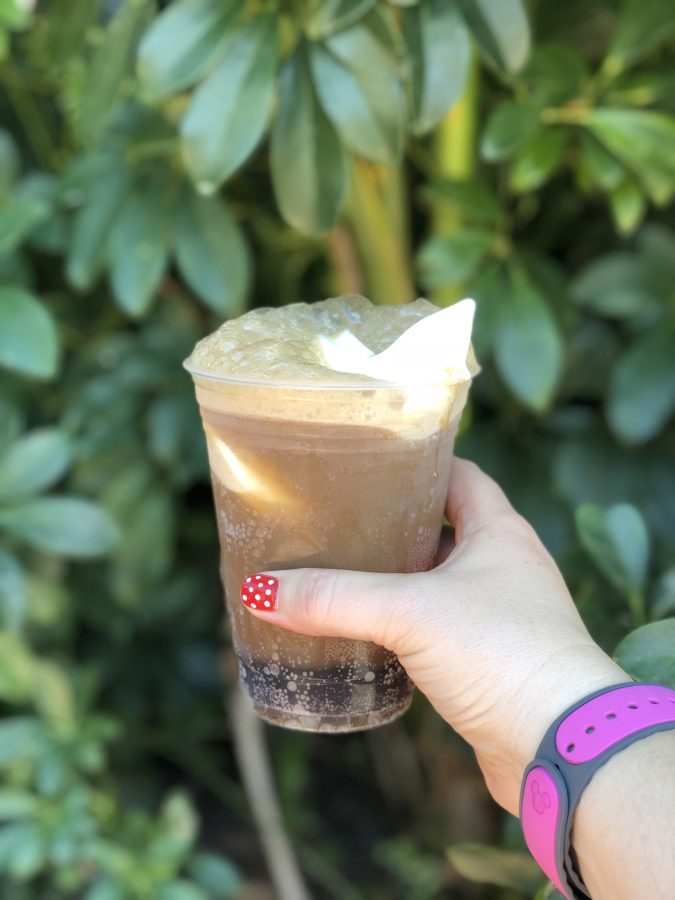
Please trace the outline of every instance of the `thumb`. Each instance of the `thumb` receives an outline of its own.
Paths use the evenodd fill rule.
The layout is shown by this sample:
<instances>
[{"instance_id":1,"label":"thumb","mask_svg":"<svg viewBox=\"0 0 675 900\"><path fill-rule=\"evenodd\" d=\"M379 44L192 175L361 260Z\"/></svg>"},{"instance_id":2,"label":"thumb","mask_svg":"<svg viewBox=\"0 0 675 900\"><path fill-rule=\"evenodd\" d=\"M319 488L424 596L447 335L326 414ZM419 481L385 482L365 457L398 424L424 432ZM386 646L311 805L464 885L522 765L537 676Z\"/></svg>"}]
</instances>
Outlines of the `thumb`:
<instances>
[{"instance_id":1,"label":"thumb","mask_svg":"<svg viewBox=\"0 0 675 900\"><path fill-rule=\"evenodd\" d=\"M287 629L308 635L343 637L374 642L400 655L412 652L422 644L427 618L425 611L430 593L438 593L434 572L407 574L387 573L383 574L341 570L305 568L256 574L246 578L242 584L240 599L252 615Z\"/></svg>"}]
</instances>

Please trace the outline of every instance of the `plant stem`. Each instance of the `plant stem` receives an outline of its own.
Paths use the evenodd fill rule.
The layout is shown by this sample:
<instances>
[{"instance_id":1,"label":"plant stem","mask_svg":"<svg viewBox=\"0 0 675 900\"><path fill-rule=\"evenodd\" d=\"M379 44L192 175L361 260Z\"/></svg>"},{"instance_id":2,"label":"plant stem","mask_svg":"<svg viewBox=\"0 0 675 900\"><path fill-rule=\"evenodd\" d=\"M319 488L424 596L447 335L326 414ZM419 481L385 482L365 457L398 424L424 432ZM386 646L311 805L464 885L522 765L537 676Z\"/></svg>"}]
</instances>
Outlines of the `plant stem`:
<instances>
[{"instance_id":1,"label":"plant stem","mask_svg":"<svg viewBox=\"0 0 675 900\"><path fill-rule=\"evenodd\" d=\"M647 620L644 598L641 592L636 590L632 590L628 592L627 598L634 624L638 627L645 624Z\"/></svg>"},{"instance_id":2,"label":"plant stem","mask_svg":"<svg viewBox=\"0 0 675 900\"><path fill-rule=\"evenodd\" d=\"M263 733L263 725L253 711L238 684L231 693L230 704L232 732L240 770L269 870L279 900L310 900L310 894L306 886L292 846L284 828L276 792L273 773Z\"/></svg>"},{"instance_id":3,"label":"plant stem","mask_svg":"<svg viewBox=\"0 0 675 900\"><path fill-rule=\"evenodd\" d=\"M327 240L327 250L335 275L335 289L337 293L364 293L363 276L350 230L344 224L338 224L329 234Z\"/></svg>"},{"instance_id":4,"label":"plant stem","mask_svg":"<svg viewBox=\"0 0 675 900\"><path fill-rule=\"evenodd\" d=\"M475 53L472 53L466 83L460 97L441 122L434 136L434 153L437 177L457 181L469 180L475 175L476 164L477 110L479 83L479 69ZM464 225L462 213L458 206L445 203L435 207L432 218L432 234L437 235L451 235L461 230ZM448 284L434 291L433 299L438 305L446 306L460 298L463 288L462 284Z\"/></svg>"},{"instance_id":5,"label":"plant stem","mask_svg":"<svg viewBox=\"0 0 675 900\"><path fill-rule=\"evenodd\" d=\"M347 220L355 239L370 299L377 303L403 303L413 300L416 293L410 270L408 224L406 213L405 190L402 166L380 166L358 158L353 163L352 191L347 211Z\"/></svg>"},{"instance_id":6,"label":"plant stem","mask_svg":"<svg viewBox=\"0 0 675 900\"><path fill-rule=\"evenodd\" d=\"M584 124L587 118L588 110L587 106L578 106L574 107L568 107L544 109L541 113L541 121L547 124L575 124L580 125Z\"/></svg>"},{"instance_id":7,"label":"plant stem","mask_svg":"<svg viewBox=\"0 0 675 900\"><path fill-rule=\"evenodd\" d=\"M0 69L0 80L4 85L7 96L24 130L30 144L40 165L47 170L58 169L55 149L52 139L44 123L44 117L38 108L29 90L11 67L5 66Z\"/></svg>"},{"instance_id":8,"label":"plant stem","mask_svg":"<svg viewBox=\"0 0 675 900\"><path fill-rule=\"evenodd\" d=\"M434 144L437 173L439 177L466 181L475 175L476 167L477 107L479 80L479 68L473 53L469 66L464 90L457 101L448 112L434 135Z\"/></svg>"}]
</instances>

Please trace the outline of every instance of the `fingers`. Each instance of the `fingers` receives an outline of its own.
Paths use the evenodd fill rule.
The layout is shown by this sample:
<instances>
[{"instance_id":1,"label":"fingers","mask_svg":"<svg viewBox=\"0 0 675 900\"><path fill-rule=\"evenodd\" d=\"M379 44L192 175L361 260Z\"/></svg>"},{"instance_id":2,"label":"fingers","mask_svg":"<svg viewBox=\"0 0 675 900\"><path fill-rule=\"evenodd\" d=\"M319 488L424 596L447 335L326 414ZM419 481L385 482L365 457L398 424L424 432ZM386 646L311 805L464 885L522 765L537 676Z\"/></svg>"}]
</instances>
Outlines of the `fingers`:
<instances>
[{"instance_id":1,"label":"fingers","mask_svg":"<svg viewBox=\"0 0 675 900\"><path fill-rule=\"evenodd\" d=\"M241 587L241 600L251 614L293 631L316 636L332 636L372 641L401 655L411 653L434 640L434 620L448 603L448 572L439 578L438 570L426 573L405 574L371 573L323 569L295 569L248 576ZM473 463L457 459L453 464L447 508L448 519L455 525L456 541L460 542L462 534L491 522L497 514L515 513L500 488ZM451 542L443 542L439 552L439 560L447 556L452 548Z\"/></svg>"},{"instance_id":2,"label":"fingers","mask_svg":"<svg viewBox=\"0 0 675 900\"><path fill-rule=\"evenodd\" d=\"M473 531L490 522L497 514L516 513L499 486L474 463L460 458L454 458L452 466L449 491L447 500L446 513L448 520L456 527L457 543L466 532Z\"/></svg>"},{"instance_id":3,"label":"fingers","mask_svg":"<svg viewBox=\"0 0 675 900\"><path fill-rule=\"evenodd\" d=\"M427 586L437 589L427 573L410 574L385 574L323 569L295 569L249 576L242 584L241 601L252 614L281 627L309 635L335 636L372 641L398 653L406 652L424 627Z\"/></svg>"}]
</instances>

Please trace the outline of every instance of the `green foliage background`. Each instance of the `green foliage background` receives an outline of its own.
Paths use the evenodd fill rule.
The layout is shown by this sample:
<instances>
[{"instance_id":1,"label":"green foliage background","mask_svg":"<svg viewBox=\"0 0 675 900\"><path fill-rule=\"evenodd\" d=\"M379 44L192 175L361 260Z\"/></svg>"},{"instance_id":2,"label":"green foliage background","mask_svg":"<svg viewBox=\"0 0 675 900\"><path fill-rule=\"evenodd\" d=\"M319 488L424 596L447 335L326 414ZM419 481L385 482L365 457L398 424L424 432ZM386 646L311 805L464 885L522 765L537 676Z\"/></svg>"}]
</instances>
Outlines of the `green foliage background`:
<instances>
[{"instance_id":1,"label":"green foliage background","mask_svg":"<svg viewBox=\"0 0 675 900\"><path fill-rule=\"evenodd\" d=\"M672 199L675 188L675 20L667 0L572 0L564 5L514 0L177 0L55 0L37 4L0 0L0 874L3 899L166 900L273 897L235 764L222 691L235 685L230 667L218 673L220 593L205 453L189 380L179 366L197 338L244 309L359 290L381 303L406 302L422 291L443 305L469 293L479 301L475 343L482 365L459 448L497 477L555 554L594 636L635 675L675 685L675 240ZM405 720L373 734L330 739L271 730L268 734L285 821L313 897L396 899L551 896L523 852L516 825L493 808L465 749L419 697ZM477 889L467 878L498 886Z\"/></svg>"}]
</instances>

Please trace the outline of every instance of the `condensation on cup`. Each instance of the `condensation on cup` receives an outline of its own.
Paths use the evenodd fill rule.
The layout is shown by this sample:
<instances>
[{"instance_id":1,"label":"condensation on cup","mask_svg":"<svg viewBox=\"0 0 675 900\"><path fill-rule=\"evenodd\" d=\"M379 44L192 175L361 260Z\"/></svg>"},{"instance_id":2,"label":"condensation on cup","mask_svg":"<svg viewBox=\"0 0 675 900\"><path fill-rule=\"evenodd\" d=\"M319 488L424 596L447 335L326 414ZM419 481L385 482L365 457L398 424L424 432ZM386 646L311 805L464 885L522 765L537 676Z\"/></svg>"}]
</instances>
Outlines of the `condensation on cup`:
<instances>
[{"instance_id":1,"label":"condensation on cup","mask_svg":"<svg viewBox=\"0 0 675 900\"><path fill-rule=\"evenodd\" d=\"M476 367L469 343L473 303L455 316L423 300L402 306L378 307L361 297L349 296L316 303L253 311L228 323L199 343L185 365L193 377L207 441L221 553L221 572L241 682L259 716L272 723L299 730L341 732L370 728L392 721L409 707L414 686L394 654L370 642L298 635L252 615L238 599L242 579L255 573L303 567L339 568L373 572L417 572L432 568L438 547L456 432Z\"/></svg>"}]
</instances>

